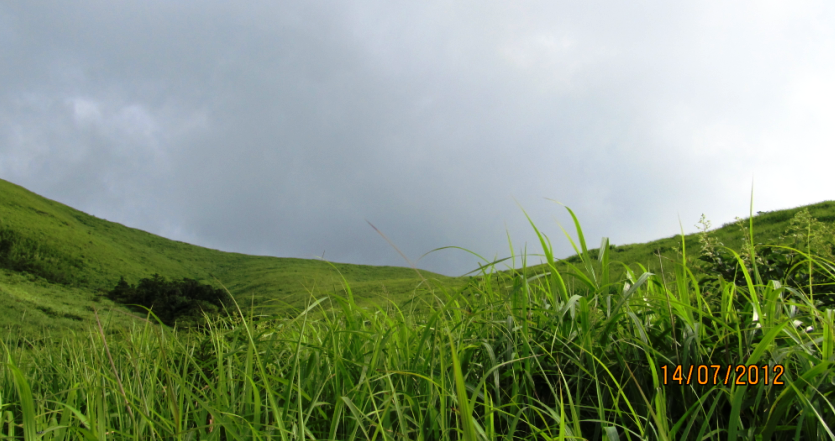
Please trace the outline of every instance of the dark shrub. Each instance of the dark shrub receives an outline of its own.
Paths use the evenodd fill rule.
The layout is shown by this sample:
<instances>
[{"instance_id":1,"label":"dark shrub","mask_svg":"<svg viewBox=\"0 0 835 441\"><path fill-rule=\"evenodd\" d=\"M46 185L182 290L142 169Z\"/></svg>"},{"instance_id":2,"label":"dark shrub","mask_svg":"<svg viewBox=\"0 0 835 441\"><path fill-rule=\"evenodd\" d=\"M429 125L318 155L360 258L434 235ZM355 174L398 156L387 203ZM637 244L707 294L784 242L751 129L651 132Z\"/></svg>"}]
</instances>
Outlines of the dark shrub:
<instances>
[{"instance_id":1,"label":"dark shrub","mask_svg":"<svg viewBox=\"0 0 835 441\"><path fill-rule=\"evenodd\" d=\"M122 277L116 285L107 295L113 300L122 303L141 306L150 309L165 324L172 326L176 323L191 324L201 322L203 313L216 314L223 308L225 302L229 300L229 296L224 290L215 288L192 279L184 278L180 281L168 281L157 273L150 278L141 279L136 286L130 284Z\"/></svg>"}]
</instances>

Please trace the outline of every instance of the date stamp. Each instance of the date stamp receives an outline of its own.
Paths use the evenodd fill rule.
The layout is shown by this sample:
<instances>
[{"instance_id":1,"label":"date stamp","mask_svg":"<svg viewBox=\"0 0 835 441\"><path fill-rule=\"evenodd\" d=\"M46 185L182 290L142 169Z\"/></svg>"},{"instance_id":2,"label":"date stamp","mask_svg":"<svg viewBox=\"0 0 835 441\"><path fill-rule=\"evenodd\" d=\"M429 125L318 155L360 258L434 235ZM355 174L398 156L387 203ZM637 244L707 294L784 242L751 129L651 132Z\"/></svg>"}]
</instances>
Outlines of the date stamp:
<instances>
[{"instance_id":1,"label":"date stamp","mask_svg":"<svg viewBox=\"0 0 835 441\"><path fill-rule=\"evenodd\" d=\"M681 365L661 366L664 385L689 385L693 384L706 385L716 385L720 384L729 385L781 385L785 383L780 378L784 373L784 366L779 364L771 366L767 365L706 365L700 364L685 367Z\"/></svg>"}]
</instances>

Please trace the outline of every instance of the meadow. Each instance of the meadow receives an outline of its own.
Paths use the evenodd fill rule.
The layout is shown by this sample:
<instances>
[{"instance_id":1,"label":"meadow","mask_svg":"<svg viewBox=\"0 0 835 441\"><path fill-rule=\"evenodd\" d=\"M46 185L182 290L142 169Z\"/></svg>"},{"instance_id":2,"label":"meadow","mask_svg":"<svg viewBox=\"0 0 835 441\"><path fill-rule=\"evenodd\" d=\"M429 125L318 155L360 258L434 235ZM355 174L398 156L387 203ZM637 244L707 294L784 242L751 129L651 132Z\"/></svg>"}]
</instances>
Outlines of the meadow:
<instances>
[{"instance_id":1,"label":"meadow","mask_svg":"<svg viewBox=\"0 0 835 441\"><path fill-rule=\"evenodd\" d=\"M370 268L363 279L341 265L322 262L332 283L308 284L305 299L294 298L292 308L265 309L244 282L226 287L221 276L210 280L239 300L218 316L206 316L202 328L186 330L162 325L150 311L143 316L108 301L86 299L72 328L8 326L0 366L0 439L89 440L303 440L569 440L573 439L642 440L833 440L835 306L831 302L835 272L831 251L831 225L826 222L835 205L830 203L754 216L714 231L703 218L701 233L642 244L614 247L604 238L599 248L589 250L578 218L566 235L577 255L557 260L549 238L531 223L540 240L541 254L516 255L483 264L474 277L452 278L403 268L389 269L407 287L390 296L370 295L354 287L377 277ZM44 303L60 290L66 303L95 291L90 282L57 284L40 276L7 270L5 277L27 294L41 286ZM73 255L73 245L51 245L66 256ZM181 266L196 261L180 258Z\"/></svg>"}]
</instances>

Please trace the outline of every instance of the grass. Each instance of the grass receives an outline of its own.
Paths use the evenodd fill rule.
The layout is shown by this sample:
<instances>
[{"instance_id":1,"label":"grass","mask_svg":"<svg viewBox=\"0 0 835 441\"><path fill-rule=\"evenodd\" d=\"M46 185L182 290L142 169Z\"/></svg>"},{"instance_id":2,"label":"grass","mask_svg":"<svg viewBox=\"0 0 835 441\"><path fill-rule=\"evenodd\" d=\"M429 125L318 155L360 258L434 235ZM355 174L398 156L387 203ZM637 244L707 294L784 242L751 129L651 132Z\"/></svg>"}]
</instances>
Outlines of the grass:
<instances>
[{"instance_id":1,"label":"grass","mask_svg":"<svg viewBox=\"0 0 835 441\"><path fill-rule=\"evenodd\" d=\"M835 201L825 201L819 203L783 210L768 212L760 212L750 217L727 223L710 231L716 240L733 249L741 250L743 246L743 238L747 233L749 221L753 223L753 227L756 232L756 244L786 244L786 239L782 237L793 219L803 210L807 210L817 220L827 225L835 225ZM640 264L649 271L661 274L663 266L680 260L680 254L677 250L682 249L682 237L677 235L644 243L615 245L609 244L609 260L633 264ZM684 235L684 245L686 250L699 250L701 246L699 233ZM565 259L560 268L567 269L567 262L576 265L583 261L579 252ZM690 253L687 260L690 266L695 265L699 253ZM532 271L547 271L547 265L531 266ZM596 258L599 252L599 247L588 250L592 257ZM706 225L695 225L701 229L706 226L710 229L709 220ZM621 276L620 268L612 268Z\"/></svg>"},{"instance_id":2,"label":"grass","mask_svg":"<svg viewBox=\"0 0 835 441\"><path fill-rule=\"evenodd\" d=\"M704 281L689 255L698 247L679 237L682 254L666 258L665 273L650 271L640 262L616 263L605 239L599 253L589 251L574 212L575 236L566 235L578 251L576 259L556 260L549 239L531 223L540 240L546 265L503 272L489 263L462 287L449 287L443 279L428 276L426 283L415 283L409 299L358 304L353 282L343 277L341 291L310 289L304 308L292 316L257 317L246 306L230 311L224 319L208 319L203 333L184 334L150 322L133 321L129 329L99 325L59 338L47 336L34 346L29 336L8 334L3 342L4 361L0 369L0 413L4 425L0 439L265 440L325 439L330 440L568 440L572 439L649 440L832 440L835 420L833 364L835 360L835 310L818 306L805 288L762 279L755 265L741 265L737 280ZM835 268L830 260L795 250L803 267L813 265L832 276ZM746 250L728 248L743 264ZM756 219L749 219L747 234L752 237Z\"/></svg>"},{"instance_id":3,"label":"grass","mask_svg":"<svg viewBox=\"0 0 835 441\"><path fill-rule=\"evenodd\" d=\"M410 268L330 263L318 260L256 256L218 251L167 239L95 217L35 194L4 180L0 180L0 315L0 328L17 330L28 336L41 334L43 330L58 335L71 330L80 331L94 321L93 309L129 311L102 297L123 276L131 284L157 273L171 280L186 277L217 286L217 280L221 280L233 295L243 304L269 308L268 312L293 314L304 308L311 292L342 291L343 281L334 270L334 266L351 285L359 303L392 301L401 302L410 297L421 278ZM463 286L464 280L423 271L425 277L431 277L448 286ZM118 323L127 325L124 314Z\"/></svg>"}]
</instances>

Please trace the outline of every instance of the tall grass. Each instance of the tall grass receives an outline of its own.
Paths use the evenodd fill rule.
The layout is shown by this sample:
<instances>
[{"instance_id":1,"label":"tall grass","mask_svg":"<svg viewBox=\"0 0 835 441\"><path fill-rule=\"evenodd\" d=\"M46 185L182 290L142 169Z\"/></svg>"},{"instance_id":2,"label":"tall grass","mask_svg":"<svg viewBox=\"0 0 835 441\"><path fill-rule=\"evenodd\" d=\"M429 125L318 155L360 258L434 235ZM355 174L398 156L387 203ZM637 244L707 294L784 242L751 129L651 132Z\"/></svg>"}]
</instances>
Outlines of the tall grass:
<instances>
[{"instance_id":1,"label":"tall grass","mask_svg":"<svg viewBox=\"0 0 835 441\"><path fill-rule=\"evenodd\" d=\"M313 293L307 308L292 318L258 317L237 308L224 319L208 319L202 332L184 334L149 322L122 334L107 334L104 328L91 327L89 332L33 346L22 336L6 335L0 378L0 439L89 440L120 439L157 440L537 440L834 439L833 379L835 310L818 308L802 287L786 287L778 281L760 280L755 263L750 273L739 253L741 286L728 280L702 287L682 248L681 260L663 263L661 274L650 274L641 267L618 266L625 278L613 281L606 238L592 259L577 218L569 211L575 223L576 240L566 233L581 259L578 266L555 260L549 239L535 227L549 271L533 274L526 268L499 272L495 263L487 263L463 290L449 291L429 280L417 286L410 302L359 308L347 283L343 295ZM754 365L759 379L746 385L736 384L735 365ZM718 366L723 374L703 385L697 384L699 366ZM764 384L761 372L773 373L776 365L784 366L783 385ZM799 251L809 264L832 273L834 264ZM676 366L681 366L682 384L675 380ZM729 365L731 381L723 381Z\"/></svg>"}]
</instances>

